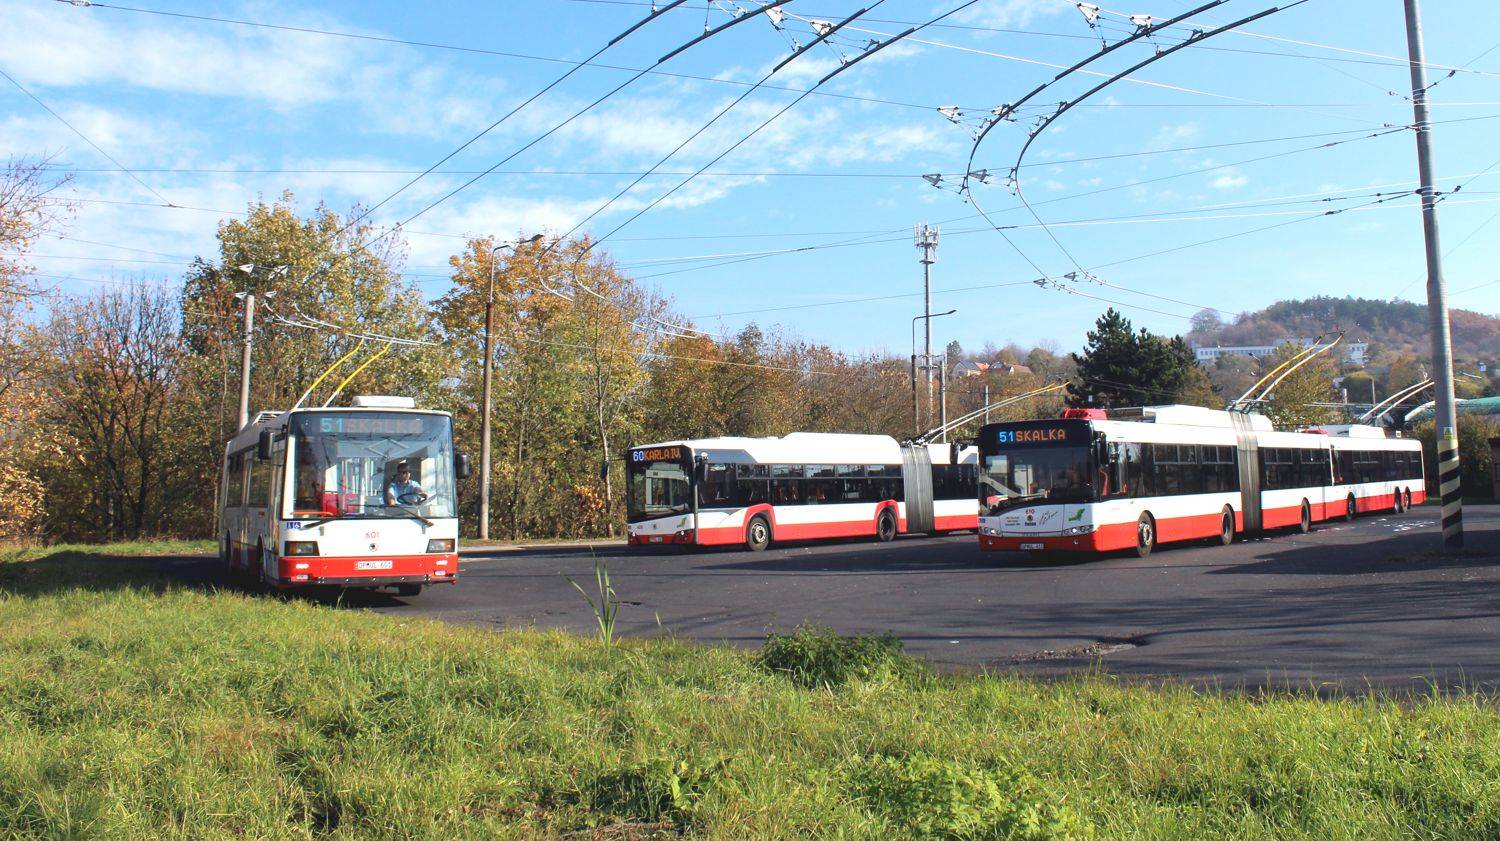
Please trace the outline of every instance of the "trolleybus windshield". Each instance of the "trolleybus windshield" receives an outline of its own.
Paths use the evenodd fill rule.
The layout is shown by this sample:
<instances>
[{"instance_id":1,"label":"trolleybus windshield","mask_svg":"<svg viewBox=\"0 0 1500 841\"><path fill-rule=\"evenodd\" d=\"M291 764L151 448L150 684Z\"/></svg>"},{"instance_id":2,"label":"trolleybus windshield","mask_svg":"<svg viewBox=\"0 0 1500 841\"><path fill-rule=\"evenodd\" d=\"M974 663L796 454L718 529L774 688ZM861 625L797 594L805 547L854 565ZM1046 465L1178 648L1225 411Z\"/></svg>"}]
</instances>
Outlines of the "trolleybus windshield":
<instances>
[{"instance_id":1,"label":"trolleybus windshield","mask_svg":"<svg viewBox=\"0 0 1500 841\"><path fill-rule=\"evenodd\" d=\"M669 453L671 460L650 457L658 454L648 450L632 451L628 464L628 484L627 515L630 523L691 511L692 492L687 469L677 455Z\"/></svg>"},{"instance_id":2,"label":"trolleybus windshield","mask_svg":"<svg viewBox=\"0 0 1500 841\"><path fill-rule=\"evenodd\" d=\"M1008 508L1026 504L1088 501L1094 497L1095 491L1091 480L1089 450L1085 446L1023 449L984 455L980 483L981 502L990 513L997 513Z\"/></svg>"},{"instance_id":3,"label":"trolleybus windshield","mask_svg":"<svg viewBox=\"0 0 1500 841\"><path fill-rule=\"evenodd\" d=\"M316 517L322 519L418 516L424 518L456 517L454 462L450 418L442 415L372 412L328 412L296 414L291 425L292 447L295 453L289 482L292 518ZM407 484L401 481L403 467L408 475Z\"/></svg>"}]
</instances>

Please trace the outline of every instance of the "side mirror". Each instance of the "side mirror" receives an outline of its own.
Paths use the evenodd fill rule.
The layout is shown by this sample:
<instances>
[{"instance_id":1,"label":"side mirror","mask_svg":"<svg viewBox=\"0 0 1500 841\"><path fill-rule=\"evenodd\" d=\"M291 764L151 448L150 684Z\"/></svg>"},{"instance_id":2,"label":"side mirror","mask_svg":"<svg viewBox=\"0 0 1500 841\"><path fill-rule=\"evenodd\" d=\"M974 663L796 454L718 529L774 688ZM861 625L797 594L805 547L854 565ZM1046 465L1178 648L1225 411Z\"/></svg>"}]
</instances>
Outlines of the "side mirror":
<instances>
[{"instance_id":1,"label":"side mirror","mask_svg":"<svg viewBox=\"0 0 1500 841\"><path fill-rule=\"evenodd\" d=\"M693 477L695 482L702 482L706 480L708 471L708 462L706 457L701 457L694 462Z\"/></svg>"},{"instance_id":2,"label":"side mirror","mask_svg":"<svg viewBox=\"0 0 1500 841\"><path fill-rule=\"evenodd\" d=\"M259 434L257 449L257 459L261 461L268 461L272 459L273 439L273 432L269 429L263 429Z\"/></svg>"},{"instance_id":3,"label":"side mirror","mask_svg":"<svg viewBox=\"0 0 1500 841\"><path fill-rule=\"evenodd\" d=\"M1102 436L1095 441L1097 463L1102 466L1110 464L1110 449L1106 440Z\"/></svg>"},{"instance_id":4,"label":"side mirror","mask_svg":"<svg viewBox=\"0 0 1500 841\"><path fill-rule=\"evenodd\" d=\"M472 468L470 459L468 455L464 453L458 453L455 457L455 471L459 479L467 479L472 473Z\"/></svg>"}]
</instances>

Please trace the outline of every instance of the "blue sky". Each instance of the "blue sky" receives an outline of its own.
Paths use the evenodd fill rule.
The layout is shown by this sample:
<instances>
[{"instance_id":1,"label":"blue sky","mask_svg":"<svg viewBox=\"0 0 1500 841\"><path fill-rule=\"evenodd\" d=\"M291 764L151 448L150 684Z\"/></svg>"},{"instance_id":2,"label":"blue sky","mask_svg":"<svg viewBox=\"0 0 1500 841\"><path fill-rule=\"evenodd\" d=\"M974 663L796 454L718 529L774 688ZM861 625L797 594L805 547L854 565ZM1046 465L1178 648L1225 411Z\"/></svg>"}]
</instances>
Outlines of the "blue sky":
<instances>
[{"instance_id":1,"label":"blue sky","mask_svg":"<svg viewBox=\"0 0 1500 841\"><path fill-rule=\"evenodd\" d=\"M1002 182L1037 118L1100 80L1070 76L987 136L974 162L998 176L972 193L1014 248L953 189L972 149L977 121L1126 31L1125 13L1172 17L1194 4L1164 0L1105 5L1097 31L1065 0L984 0L834 78L696 179L613 235L604 246L618 263L706 329L732 331L753 320L851 351L908 351L911 316L920 312L921 271L910 228L923 222L941 226L933 309L960 312L935 323L935 341L1049 343L1075 350L1109 298L1153 331L1178 332L1203 304L1231 313L1313 293L1424 300L1420 210L1410 195L1375 205L1376 194L1413 190L1417 170L1411 131L1383 131L1412 121L1404 56L1403 18L1398 0L1314 0L1169 56L1056 119L1027 151L1020 184L1048 233ZM191 256L213 256L216 222L256 199L294 190L303 208L375 203L563 73L649 11L634 0L538 0L489 3L194 3L142 0L134 7L492 51L488 53L323 35L41 0L0 0L0 67L146 183L139 184L18 90L0 78L0 153L42 156L81 170L65 192L78 208L63 235L40 243L32 262L47 283L77 294L126 277L175 282ZM408 223L407 271L431 297L443 292L446 258L470 235L565 232L702 125L811 36L808 20L837 20L858 7L847 0L790 0L779 32L762 15L680 54L622 90L503 167ZM1428 0L1424 8L1428 62L1467 71L1431 70L1438 189L1464 188L1439 206L1452 306L1500 313L1500 48L1500 10L1492 4ZM400 223L548 129L633 75L627 70L587 66L376 212L380 224ZM961 1L887 0L839 35L786 67L769 84L803 90L874 40L957 7ZM604 52L597 63L640 69L751 2L686 3ZM761 87L661 169L686 174L702 166L798 95ZM658 173L586 226L602 236L684 179ZM1111 74L1183 38L1181 29L1101 59L1096 69ZM1266 8L1262 3L1233 0L1192 20L1208 28ZM1077 293L1031 285L1040 272ZM1062 280L1081 265L1100 282ZM921 175L945 174L936 188ZM957 105L957 122L938 109Z\"/></svg>"}]
</instances>

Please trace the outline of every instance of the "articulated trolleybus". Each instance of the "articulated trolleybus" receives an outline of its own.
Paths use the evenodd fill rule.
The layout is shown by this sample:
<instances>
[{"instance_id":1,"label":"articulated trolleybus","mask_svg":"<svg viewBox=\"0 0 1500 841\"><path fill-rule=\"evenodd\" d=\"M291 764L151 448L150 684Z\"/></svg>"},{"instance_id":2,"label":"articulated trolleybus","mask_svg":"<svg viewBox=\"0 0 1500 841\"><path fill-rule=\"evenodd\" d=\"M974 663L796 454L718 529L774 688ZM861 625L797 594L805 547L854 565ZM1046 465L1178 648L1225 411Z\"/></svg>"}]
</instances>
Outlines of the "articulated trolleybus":
<instances>
[{"instance_id":1,"label":"articulated trolleybus","mask_svg":"<svg viewBox=\"0 0 1500 841\"><path fill-rule=\"evenodd\" d=\"M1382 428L1359 425L1331 425L1278 433L1262 415L1174 405L1116 412L1114 419L1095 409L1066 410L1061 419L991 424L980 429L980 544L986 550L1095 552L1130 550L1144 557L1159 543L1204 539L1229 544L1237 535L1291 526L1306 533L1314 523L1379 510L1402 511L1426 498L1419 441L1388 437Z\"/></svg>"},{"instance_id":2,"label":"articulated trolleybus","mask_svg":"<svg viewBox=\"0 0 1500 841\"><path fill-rule=\"evenodd\" d=\"M628 532L630 545L740 545L757 552L775 541L868 536L887 542L902 533L974 530L977 526L976 449L954 445L901 443L886 435L794 433L781 437L752 438L728 437L670 442L633 448L625 453L628 482Z\"/></svg>"},{"instance_id":3,"label":"articulated trolleybus","mask_svg":"<svg viewBox=\"0 0 1500 841\"><path fill-rule=\"evenodd\" d=\"M454 455L451 418L444 412L417 410L411 398L355 397L351 407L298 408L288 412L262 412L227 444L221 495L223 557L232 575L252 576L279 590L320 585L359 588L393 587L400 596L415 596L426 584L455 582L458 574L456 479L467 473L467 458Z\"/></svg>"}]
</instances>

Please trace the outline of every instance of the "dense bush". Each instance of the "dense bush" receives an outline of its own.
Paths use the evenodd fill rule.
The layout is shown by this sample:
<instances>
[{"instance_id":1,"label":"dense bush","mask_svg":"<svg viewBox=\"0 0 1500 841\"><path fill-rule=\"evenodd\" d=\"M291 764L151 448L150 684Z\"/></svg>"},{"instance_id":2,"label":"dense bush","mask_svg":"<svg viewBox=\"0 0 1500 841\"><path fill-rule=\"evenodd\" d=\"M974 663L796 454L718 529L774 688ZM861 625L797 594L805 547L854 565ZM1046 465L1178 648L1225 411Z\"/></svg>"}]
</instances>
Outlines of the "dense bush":
<instances>
[{"instance_id":1,"label":"dense bush","mask_svg":"<svg viewBox=\"0 0 1500 841\"><path fill-rule=\"evenodd\" d=\"M782 675L798 685L809 688L841 686L853 679L869 679L884 674L911 674L921 670L920 663L904 654L902 641L892 635L868 636L842 636L829 629L803 625L789 634L769 633L757 659L757 665L770 672Z\"/></svg>"}]
</instances>

